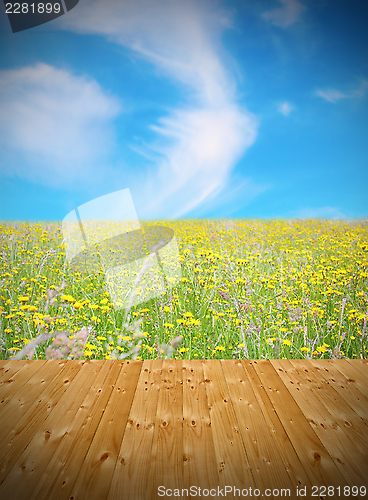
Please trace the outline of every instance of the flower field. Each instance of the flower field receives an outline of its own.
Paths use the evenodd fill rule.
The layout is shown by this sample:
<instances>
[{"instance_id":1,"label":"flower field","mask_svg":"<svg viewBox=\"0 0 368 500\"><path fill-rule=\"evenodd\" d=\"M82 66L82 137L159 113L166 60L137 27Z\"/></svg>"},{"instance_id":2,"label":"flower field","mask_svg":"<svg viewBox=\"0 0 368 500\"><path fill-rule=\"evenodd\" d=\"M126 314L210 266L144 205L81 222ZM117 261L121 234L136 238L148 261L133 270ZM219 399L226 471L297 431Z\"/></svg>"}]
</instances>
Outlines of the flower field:
<instances>
[{"instance_id":1,"label":"flower field","mask_svg":"<svg viewBox=\"0 0 368 500\"><path fill-rule=\"evenodd\" d=\"M66 260L60 223L0 223L0 359L9 359L23 353L25 358L40 359L80 357L94 359L134 358L143 359L163 357L210 359L256 358L368 358L368 225L368 221L334 222L319 220L300 221L220 220L181 220L152 223L172 228L179 243L182 274L179 284L165 294L126 310L116 309L111 301L103 273L84 275L72 269Z\"/></svg>"}]
</instances>

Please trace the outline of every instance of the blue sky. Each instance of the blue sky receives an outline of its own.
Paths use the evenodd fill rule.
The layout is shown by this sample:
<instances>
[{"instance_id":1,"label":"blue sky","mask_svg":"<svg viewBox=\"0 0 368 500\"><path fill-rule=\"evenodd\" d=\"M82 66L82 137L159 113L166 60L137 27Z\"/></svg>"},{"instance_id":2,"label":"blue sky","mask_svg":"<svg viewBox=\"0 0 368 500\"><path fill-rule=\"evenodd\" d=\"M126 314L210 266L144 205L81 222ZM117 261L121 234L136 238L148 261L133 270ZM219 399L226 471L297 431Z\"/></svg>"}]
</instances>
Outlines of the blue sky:
<instances>
[{"instance_id":1,"label":"blue sky","mask_svg":"<svg viewBox=\"0 0 368 500\"><path fill-rule=\"evenodd\" d=\"M0 7L0 220L61 220L72 209L93 199L129 187L139 219L172 218L322 218L347 219L368 217L368 32L366 28L368 5L365 0L260 0L256 1L176 0L81 0L73 10L52 22L13 35L4 9Z\"/></svg>"}]
</instances>

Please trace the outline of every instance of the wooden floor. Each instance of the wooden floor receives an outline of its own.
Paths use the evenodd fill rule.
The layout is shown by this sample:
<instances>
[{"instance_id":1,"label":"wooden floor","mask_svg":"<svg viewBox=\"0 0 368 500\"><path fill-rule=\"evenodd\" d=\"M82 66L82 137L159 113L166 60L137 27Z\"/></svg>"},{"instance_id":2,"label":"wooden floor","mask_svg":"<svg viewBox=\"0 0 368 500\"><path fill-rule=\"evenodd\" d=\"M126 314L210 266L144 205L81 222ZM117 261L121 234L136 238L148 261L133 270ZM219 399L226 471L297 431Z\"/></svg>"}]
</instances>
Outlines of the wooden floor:
<instances>
[{"instance_id":1,"label":"wooden floor","mask_svg":"<svg viewBox=\"0 0 368 500\"><path fill-rule=\"evenodd\" d=\"M368 360L255 360L237 361L156 360L149 361L0 361L0 499L31 500L69 499L108 500L171 498L239 498L263 496L274 498L363 498L368 484Z\"/></svg>"}]
</instances>

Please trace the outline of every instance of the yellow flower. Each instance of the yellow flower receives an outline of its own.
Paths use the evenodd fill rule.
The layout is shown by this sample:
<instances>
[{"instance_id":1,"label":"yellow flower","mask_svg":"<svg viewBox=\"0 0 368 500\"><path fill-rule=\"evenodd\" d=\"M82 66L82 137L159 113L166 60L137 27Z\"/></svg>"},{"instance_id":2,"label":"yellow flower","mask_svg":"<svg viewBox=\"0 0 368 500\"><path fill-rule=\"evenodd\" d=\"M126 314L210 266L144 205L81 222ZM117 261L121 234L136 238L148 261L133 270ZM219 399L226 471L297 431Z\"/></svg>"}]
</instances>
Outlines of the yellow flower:
<instances>
[{"instance_id":1,"label":"yellow flower","mask_svg":"<svg viewBox=\"0 0 368 500\"><path fill-rule=\"evenodd\" d=\"M74 302L77 300L70 295L63 295L62 294L61 299L67 302Z\"/></svg>"},{"instance_id":2,"label":"yellow flower","mask_svg":"<svg viewBox=\"0 0 368 500\"><path fill-rule=\"evenodd\" d=\"M292 345L292 342L288 340L284 339L283 341L283 345L290 346Z\"/></svg>"},{"instance_id":3,"label":"yellow flower","mask_svg":"<svg viewBox=\"0 0 368 500\"><path fill-rule=\"evenodd\" d=\"M304 347L303 346L300 350L304 352L309 352L310 350L310 348Z\"/></svg>"},{"instance_id":4,"label":"yellow flower","mask_svg":"<svg viewBox=\"0 0 368 500\"><path fill-rule=\"evenodd\" d=\"M216 346L215 350L216 349L218 351L225 351L225 347L221 346Z\"/></svg>"},{"instance_id":5,"label":"yellow flower","mask_svg":"<svg viewBox=\"0 0 368 500\"><path fill-rule=\"evenodd\" d=\"M316 351L321 353L325 353L327 350L326 348L322 346L318 346L316 349Z\"/></svg>"},{"instance_id":6,"label":"yellow flower","mask_svg":"<svg viewBox=\"0 0 368 500\"><path fill-rule=\"evenodd\" d=\"M27 302L29 300L29 296L20 296L19 298L18 296L18 301L21 302Z\"/></svg>"}]
</instances>

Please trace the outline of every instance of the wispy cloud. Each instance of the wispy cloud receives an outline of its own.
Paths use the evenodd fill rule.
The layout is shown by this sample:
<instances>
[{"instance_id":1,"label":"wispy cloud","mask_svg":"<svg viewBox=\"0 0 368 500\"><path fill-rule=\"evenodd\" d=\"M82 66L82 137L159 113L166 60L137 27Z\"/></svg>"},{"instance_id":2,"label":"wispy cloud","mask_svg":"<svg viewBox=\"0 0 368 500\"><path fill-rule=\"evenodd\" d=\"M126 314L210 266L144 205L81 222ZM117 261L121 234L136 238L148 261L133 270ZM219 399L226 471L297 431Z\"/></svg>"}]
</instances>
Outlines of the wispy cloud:
<instances>
[{"instance_id":1,"label":"wispy cloud","mask_svg":"<svg viewBox=\"0 0 368 500\"><path fill-rule=\"evenodd\" d=\"M291 112L291 111L295 109L291 104L285 101L285 102L279 104L278 107L278 111L285 116L288 116Z\"/></svg>"},{"instance_id":2,"label":"wispy cloud","mask_svg":"<svg viewBox=\"0 0 368 500\"><path fill-rule=\"evenodd\" d=\"M298 0L279 0L282 6L269 11L264 12L262 15L266 20L277 26L282 27L287 27L295 23L300 17L301 13L305 10L305 6Z\"/></svg>"},{"instance_id":3,"label":"wispy cloud","mask_svg":"<svg viewBox=\"0 0 368 500\"><path fill-rule=\"evenodd\" d=\"M274 187L270 184L257 184L250 179L245 179L241 176L233 175L228 181L221 193L214 192L212 196L209 196L203 204L189 214L194 217L202 217L209 213L211 217L231 218L235 216L246 207L250 205L256 198Z\"/></svg>"},{"instance_id":4,"label":"wispy cloud","mask_svg":"<svg viewBox=\"0 0 368 500\"><path fill-rule=\"evenodd\" d=\"M368 87L368 81L363 81L360 86L360 87L348 93L344 93L340 91L335 89L319 90L316 91L316 95L332 103L339 101L340 99L349 98L362 98L367 91Z\"/></svg>"},{"instance_id":5,"label":"wispy cloud","mask_svg":"<svg viewBox=\"0 0 368 500\"><path fill-rule=\"evenodd\" d=\"M88 182L92 170L97 175L99 163L105 159L105 150L113 145L113 131L110 127L111 120L121 112L121 105L117 99L106 94L96 82L83 76L76 76L67 71L41 63L34 66L0 71L0 145L2 152L0 163L0 173L7 175L14 175L46 185L69 186L81 181Z\"/></svg>"},{"instance_id":6,"label":"wispy cloud","mask_svg":"<svg viewBox=\"0 0 368 500\"><path fill-rule=\"evenodd\" d=\"M340 208L327 206L328 207L305 207L293 212L291 212L289 216L290 218L305 219L319 218L324 219L346 219L349 217L339 209Z\"/></svg>"},{"instance_id":7,"label":"wispy cloud","mask_svg":"<svg viewBox=\"0 0 368 500\"><path fill-rule=\"evenodd\" d=\"M162 216L175 217L188 212L224 187L234 166L256 139L258 124L256 117L236 103L236 85L226 66L226 58L221 44L220 35L225 28L231 26L230 16L213 1L194 1L176 2L169 0L127 0L123 2L115 0L92 0L79 4L74 15L61 17L58 23L65 29L88 34L99 34L114 42L130 49L138 56L150 62L166 76L181 86L188 98L187 105L171 110L156 123L147 125L157 133L157 141L150 145L144 156L150 157L149 149L157 154L159 158L142 184L140 179L139 190L130 185L136 199L138 193L137 207L141 206L138 213L151 217Z\"/></svg>"}]
</instances>

